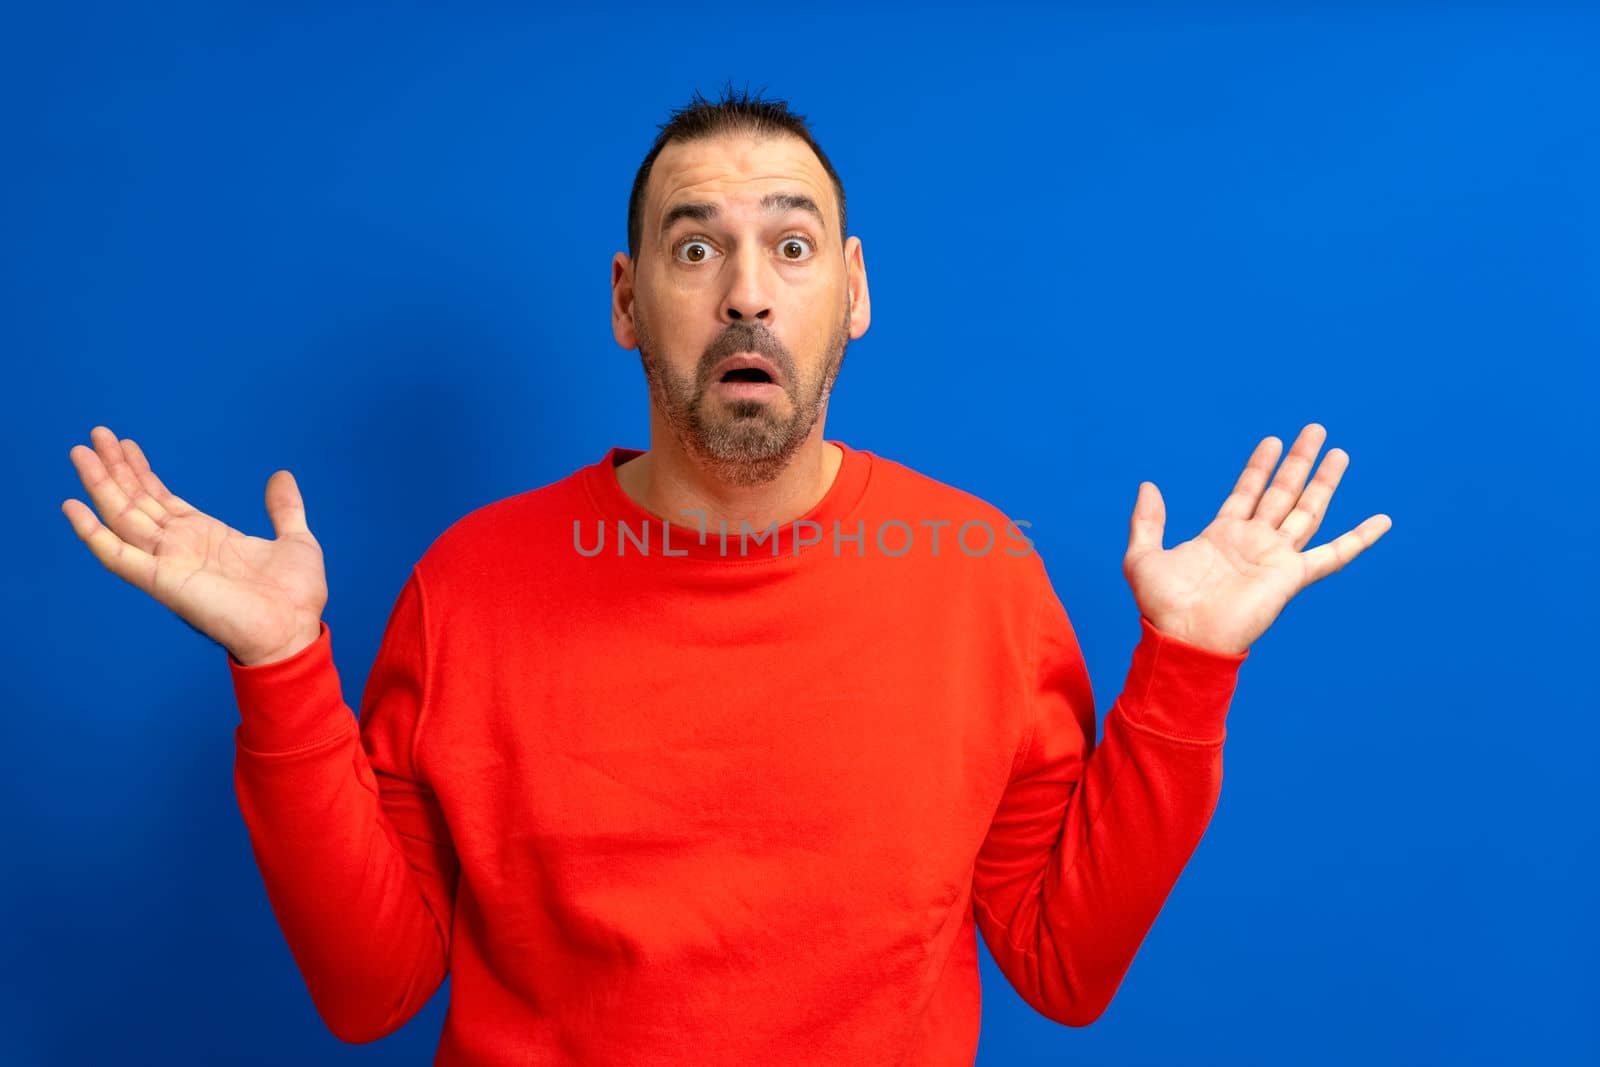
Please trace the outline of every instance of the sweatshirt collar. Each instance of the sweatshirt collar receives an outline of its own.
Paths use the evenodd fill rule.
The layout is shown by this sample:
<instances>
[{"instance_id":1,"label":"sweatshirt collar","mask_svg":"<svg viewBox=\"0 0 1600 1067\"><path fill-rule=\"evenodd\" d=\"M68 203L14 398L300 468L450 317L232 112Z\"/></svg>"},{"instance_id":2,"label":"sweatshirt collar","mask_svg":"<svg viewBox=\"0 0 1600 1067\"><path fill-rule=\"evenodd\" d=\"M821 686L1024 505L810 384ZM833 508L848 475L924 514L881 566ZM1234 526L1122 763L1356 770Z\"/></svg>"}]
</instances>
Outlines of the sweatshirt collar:
<instances>
[{"instance_id":1,"label":"sweatshirt collar","mask_svg":"<svg viewBox=\"0 0 1600 1067\"><path fill-rule=\"evenodd\" d=\"M701 532L702 520L693 513L663 519L642 507L620 487L615 467L643 454L643 450L612 446L601 459L584 470L584 484L605 525L601 555L621 555L660 557L670 562L692 559L741 565L797 557L796 539L800 542L797 555L812 554L833 544L836 521L842 535L855 533L855 523L846 521L862 500L871 472L872 454L833 439L843 454L841 464L824 496L805 514L763 530L746 526L742 545L738 522L727 527L725 540L715 523ZM580 532L583 543L593 547L599 534L591 525Z\"/></svg>"}]
</instances>

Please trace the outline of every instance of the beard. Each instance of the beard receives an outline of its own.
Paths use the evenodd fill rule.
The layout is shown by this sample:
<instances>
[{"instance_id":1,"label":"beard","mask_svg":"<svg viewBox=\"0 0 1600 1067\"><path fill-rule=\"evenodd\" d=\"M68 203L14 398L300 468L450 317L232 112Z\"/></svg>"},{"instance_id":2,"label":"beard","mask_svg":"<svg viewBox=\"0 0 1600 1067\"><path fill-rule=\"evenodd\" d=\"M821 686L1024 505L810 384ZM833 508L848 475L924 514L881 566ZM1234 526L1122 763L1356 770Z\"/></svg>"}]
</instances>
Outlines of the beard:
<instances>
[{"instance_id":1,"label":"beard","mask_svg":"<svg viewBox=\"0 0 1600 1067\"><path fill-rule=\"evenodd\" d=\"M781 474L811 433L821 415L841 369L848 342L849 306L845 316L827 343L814 375L802 379L792 355L766 327L744 320L735 321L718 334L706 348L692 373L680 376L660 357L644 317L636 308L635 329L641 361L653 406L659 411L686 452L719 481L745 487L768 483ZM726 358L740 352L759 353L776 367L789 404L786 416L777 402L747 398L726 401L711 395L713 369Z\"/></svg>"}]
</instances>

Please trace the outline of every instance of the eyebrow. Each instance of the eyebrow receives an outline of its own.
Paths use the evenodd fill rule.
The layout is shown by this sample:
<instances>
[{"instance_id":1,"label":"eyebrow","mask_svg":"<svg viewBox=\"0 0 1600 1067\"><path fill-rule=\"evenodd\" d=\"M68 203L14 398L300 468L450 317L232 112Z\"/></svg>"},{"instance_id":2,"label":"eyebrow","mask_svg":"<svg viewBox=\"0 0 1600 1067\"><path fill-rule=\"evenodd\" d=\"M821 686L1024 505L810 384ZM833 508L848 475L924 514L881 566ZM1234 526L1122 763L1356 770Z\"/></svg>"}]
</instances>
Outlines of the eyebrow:
<instances>
[{"instance_id":1,"label":"eyebrow","mask_svg":"<svg viewBox=\"0 0 1600 1067\"><path fill-rule=\"evenodd\" d=\"M787 212L793 210L807 211L815 217L819 225L826 226L824 217L819 207L811 197L803 194L784 192L777 192L766 195L760 202L760 206L769 212ZM664 215L660 232L664 235L678 220L686 218L701 221L712 221L720 213L717 205L707 202L684 202L671 206Z\"/></svg>"}]
</instances>

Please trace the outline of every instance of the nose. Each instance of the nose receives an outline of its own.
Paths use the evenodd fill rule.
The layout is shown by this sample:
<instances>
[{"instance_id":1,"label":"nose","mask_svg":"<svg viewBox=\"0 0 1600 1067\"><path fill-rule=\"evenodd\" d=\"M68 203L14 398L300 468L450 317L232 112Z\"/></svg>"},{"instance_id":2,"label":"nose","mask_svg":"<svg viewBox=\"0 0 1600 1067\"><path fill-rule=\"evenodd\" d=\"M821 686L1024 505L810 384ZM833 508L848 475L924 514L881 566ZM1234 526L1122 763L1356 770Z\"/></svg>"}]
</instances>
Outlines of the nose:
<instances>
[{"instance_id":1,"label":"nose","mask_svg":"<svg viewBox=\"0 0 1600 1067\"><path fill-rule=\"evenodd\" d=\"M755 319L765 325L770 325L772 310L771 280L764 260L759 252L752 254L747 251L737 254L728 288L723 301L723 317L725 322Z\"/></svg>"}]
</instances>

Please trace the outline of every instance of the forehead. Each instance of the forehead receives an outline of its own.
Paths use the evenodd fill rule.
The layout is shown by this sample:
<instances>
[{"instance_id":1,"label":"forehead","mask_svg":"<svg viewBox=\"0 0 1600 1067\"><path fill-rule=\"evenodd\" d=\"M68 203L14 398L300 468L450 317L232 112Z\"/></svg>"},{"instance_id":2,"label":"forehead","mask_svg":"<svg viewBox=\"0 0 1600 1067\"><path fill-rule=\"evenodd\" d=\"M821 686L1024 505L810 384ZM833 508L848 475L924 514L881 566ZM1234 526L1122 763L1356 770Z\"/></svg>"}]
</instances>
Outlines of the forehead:
<instances>
[{"instance_id":1,"label":"forehead","mask_svg":"<svg viewBox=\"0 0 1600 1067\"><path fill-rule=\"evenodd\" d=\"M837 218L837 204L831 182L816 155L803 140L788 134L767 135L727 134L693 141L669 143L657 156L647 181L645 224L652 227L669 205L686 200L701 200L754 206L767 193L783 189L810 194L828 218Z\"/></svg>"}]
</instances>

